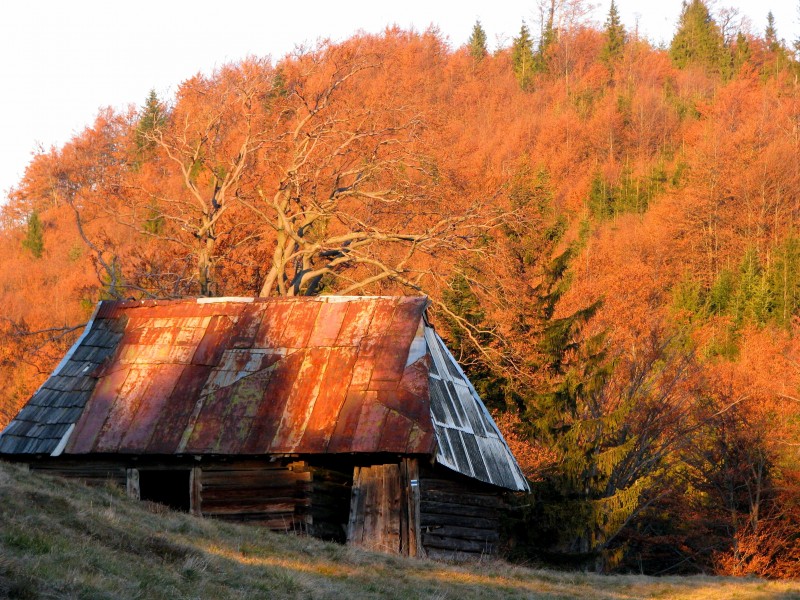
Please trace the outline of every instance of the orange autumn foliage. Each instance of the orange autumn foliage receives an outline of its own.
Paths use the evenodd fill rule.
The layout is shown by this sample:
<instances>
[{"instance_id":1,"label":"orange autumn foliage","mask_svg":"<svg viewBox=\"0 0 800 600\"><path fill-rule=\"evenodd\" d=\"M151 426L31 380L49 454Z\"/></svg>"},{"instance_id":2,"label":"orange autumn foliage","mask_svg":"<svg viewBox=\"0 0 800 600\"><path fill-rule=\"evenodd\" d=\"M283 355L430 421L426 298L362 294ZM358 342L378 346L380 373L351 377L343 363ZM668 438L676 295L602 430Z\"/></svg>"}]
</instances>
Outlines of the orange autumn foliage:
<instances>
[{"instance_id":1,"label":"orange autumn foliage","mask_svg":"<svg viewBox=\"0 0 800 600\"><path fill-rule=\"evenodd\" d=\"M779 272L790 281L789 255L800 217L800 93L792 63L767 77L761 71L769 52L757 45L751 61L728 79L699 70L675 68L665 51L632 39L612 71L601 60L603 32L580 26L563 33L549 53L550 67L524 92L514 78L509 48L475 63L466 48L453 48L434 31L419 33L394 28L272 60L249 58L189 79L163 105L164 125L142 134L138 112L102 110L95 122L62 147L36 154L3 211L0 226L0 429L5 425L56 362L100 298L260 294L279 256L275 253L287 228L276 224L276 197L302 209L282 212L327 255L295 255L281 264L287 278L354 251L329 242L353 231L369 233L379 242L359 249L358 259L323 273L314 289L329 293L428 293L437 304L435 317L444 322L444 300L457 272L474 285L487 331L475 333L486 353L475 358L506 370L501 375L534 386L542 377L532 366L536 332L517 318L541 275L542 254L574 247L569 287L556 308L556 318L603 300L584 334L604 332L615 357L634 358L655 329L697 355L702 375L685 384L700 406L691 416L711 436L717 414L734 415L742 439L761 443L774 471L770 512L759 526L747 506L730 509L751 525L735 528L705 564L731 574L798 576L792 527L799 524L800 472L796 457L800 423L800 310L779 316L774 290L755 306L755 284L745 290L746 258L754 255L753 281L766 287ZM529 478L554 462L553 451L519 434L516 412L499 412L497 421ZM35 209L42 217L44 252L38 259L23 247L27 216ZM540 186L527 204L517 202L514 185L523 177ZM503 231L508 222L524 226L528 254L508 251L523 234ZM691 505L705 511L714 494L696 487ZM733 282L725 308L715 299L728 274ZM712 455L710 448L693 440L675 447ZM496 358L509 347L519 360L510 366ZM315 222L302 225L302 216L326 204ZM797 291L786 284L782 289L787 299Z\"/></svg>"}]
</instances>

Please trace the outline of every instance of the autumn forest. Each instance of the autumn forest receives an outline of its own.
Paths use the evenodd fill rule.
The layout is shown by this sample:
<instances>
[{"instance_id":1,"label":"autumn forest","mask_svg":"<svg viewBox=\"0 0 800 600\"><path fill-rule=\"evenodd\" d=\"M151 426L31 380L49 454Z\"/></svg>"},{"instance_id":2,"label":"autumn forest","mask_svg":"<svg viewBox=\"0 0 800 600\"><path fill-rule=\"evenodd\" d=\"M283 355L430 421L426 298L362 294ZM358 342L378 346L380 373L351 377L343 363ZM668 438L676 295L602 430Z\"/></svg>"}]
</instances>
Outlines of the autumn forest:
<instances>
[{"instance_id":1,"label":"autumn forest","mask_svg":"<svg viewBox=\"0 0 800 600\"><path fill-rule=\"evenodd\" d=\"M505 552L511 560L611 572L800 576L800 62L795 44L781 40L771 13L757 32L743 26L733 11L710 12L702 0L685 3L673 40L661 49L625 29L612 2L604 25L586 23L580 3L552 0L535 26L523 25L508 47L491 52L479 22L465 46L454 48L436 31L392 30L299 50L278 60L250 57L183 81L172 99L152 94L130 110L102 110L94 122L64 146L36 154L0 212L0 429L13 417L77 337L100 299L339 294L427 294L432 321L467 369L532 483L533 496L513 499Z\"/></svg>"}]
</instances>

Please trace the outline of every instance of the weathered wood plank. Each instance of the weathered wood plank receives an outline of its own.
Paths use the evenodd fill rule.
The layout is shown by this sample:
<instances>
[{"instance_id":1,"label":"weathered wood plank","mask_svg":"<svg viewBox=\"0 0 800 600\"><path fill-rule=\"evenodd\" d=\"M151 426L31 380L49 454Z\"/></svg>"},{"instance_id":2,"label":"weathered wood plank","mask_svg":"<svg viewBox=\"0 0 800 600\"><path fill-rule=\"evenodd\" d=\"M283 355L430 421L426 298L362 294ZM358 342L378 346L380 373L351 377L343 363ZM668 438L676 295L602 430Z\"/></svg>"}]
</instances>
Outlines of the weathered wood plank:
<instances>
[{"instance_id":1,"label":"weathered wood plank","mask_svg":"<svg viewBox=\"0 0 800 600\"><path fill-rule=\"evenodd\" d=\"M193 467L190 472L190 513L198 516L202 516L202 469L199 467Z\"/></svg>"},{"instance_id":2,"label":"weathered wood plank","mask_svg":"<svg viewBox=\"0 0 800 600\"><path fill-rule=\"evenodd\" d=\"M465 552L492 554L494 550L494 544L476 540L466 540L444 536L423 532L423 542L426 547Z\"/></svg>"},{"instance_id":3,"label":"weathered wood plank","mask_svg":"<svg viewBox=\"0 0 800 600\"><path fill-rule=\"evenodd\" d=\"M420 520L421 527L430 526L450 525L474 528L475 529L497 529L499 525L499 519L488 517L470 517L461 515L445 514L423 513Z\"/></svg>"},{"instance_id":4,"label":"weathered wood plank","mask_svg":"<svg viewBox=\"0 0 800 600\"><path fill-rule=\"evenodd\" d=\"M431 501L423 499L421 501L421 514L429 514L460 515L470 517L479 517L486 518L494 515L487 514L487 509L484 507L469 506L443 502Z\"/></svg>"},{"instance_id":5,"label":"weathered wood plank","mask_svg":"<svg viewBox=\"0 0 800 600\"><path fill-rule=\"evenodd\" d=\"M129 497L138 500L140 499L139 471L133 467L126 470L126 492Z\"/></svg>"},{"instance_id":6,"label":"weathered wood plank","mask_svg":"<svg viewBox=\"0 0 800 600\"><path fill-rule=\"evenodd\" d=\"M444 537L448 537L466 540L474 540L492 542L497 542L499 539L499 534L497 530L491 529L478 529L469 527L451 526L437 526L423 529L423 533L429 533Z\"/></svg>"},{"instance_id":7,"label":"weathered wood plank","mask_svg":"<svg viewBox=\"0 0 800 600\"><path fill-rule=\"evenodd\" d=\"M457 493L453 493L430 490L423 490L421 493L421 499L427 501L433 501L465 506L489 508L490 509L498 509L502 507L502 501L495 496L486 496L474 495L467 492Z\"/></svg>"},{"instance_id":8,"label":"weathered wood plank","mask_svg":"<svg viewBox=\"0 0 800 600\"><path fill-rule=\"evenodd\" d=\"M243 515L249 513L261 513L265 514L276 513L283 513L294 514L297 503L291 500L287 500L283 502L257 503L244 503L220 505L212 505L204 504L203 509L204 515L208 516L229 515Z\"/></svg>"}]
</instances>

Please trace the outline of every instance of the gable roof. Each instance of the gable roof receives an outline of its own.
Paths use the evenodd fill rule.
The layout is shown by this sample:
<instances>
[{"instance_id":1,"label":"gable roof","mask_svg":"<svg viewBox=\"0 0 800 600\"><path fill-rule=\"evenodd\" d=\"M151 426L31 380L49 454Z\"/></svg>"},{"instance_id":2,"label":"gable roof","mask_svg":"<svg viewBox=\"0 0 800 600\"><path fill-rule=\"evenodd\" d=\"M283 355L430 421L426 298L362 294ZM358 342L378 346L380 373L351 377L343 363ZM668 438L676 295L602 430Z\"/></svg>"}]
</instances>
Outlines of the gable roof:
<instances>
[{"instance_id":1,"label":"gable roof","mask_svg":"<svg viewBox=\"0 0 800 600\"><path fill-rule=\"evenodd\" d=\"M527 483L497 428L463 372L424 317L426 297L323 297L307 298L233 298L166 301L102 302L84 333L52 375L0 436L0 454L169 454L220 455L378 453L433 455L445 466L476 479L512 489L527 489Z\"/></svg>"}]
</instances>

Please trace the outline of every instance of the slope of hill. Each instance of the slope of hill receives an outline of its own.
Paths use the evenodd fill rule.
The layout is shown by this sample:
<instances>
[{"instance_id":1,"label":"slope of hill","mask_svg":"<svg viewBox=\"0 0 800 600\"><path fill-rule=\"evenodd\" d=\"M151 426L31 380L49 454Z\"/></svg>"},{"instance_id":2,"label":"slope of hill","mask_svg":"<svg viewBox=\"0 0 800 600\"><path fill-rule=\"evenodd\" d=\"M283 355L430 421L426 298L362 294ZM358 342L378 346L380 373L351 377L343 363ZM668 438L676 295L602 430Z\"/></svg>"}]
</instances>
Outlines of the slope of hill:
<instances>
[{"instance_id":1,"label":"slope of hill","mask_svg":"<svg viewBox=\"0 0 800 600\"><path fill-rule=\"evenodd\" d=\"M548 598L622 599L633 598L800 598L800 583L696 576L692 577L599 576L580 573L561 573L517 567L498 561L457 565L374 554L301 536L276 534L257 528L221 523L167 510L159 505L131 501L115 488L92 489L81 484L31 473L22 467L0 462L0 597L17 598L351 598Z\"/></svg>"},{"instance_id":2,"label":"slope of hill","mask_svg":"<svg viewBox=\"0 0 800 600\"><path fill-rule=\"evenodd\" d=\"M98 300L217 296L426 293L433 302L431 318L459 356L490 408L497 410L542 499L519 526L515 549L530 560L593 564L597 570L800 577L800 241L800 56L767 31L762 37L727 19L717 25L702 0L692 0L685 8L669 51L651 45L610 18L602 30L580 21L550 32L536 48L526 28L509 47L490 54L480 43L455 49L434 30L415 32L391 28L379 35L361 34L283 57L243 59L182 82L170 99L151 95L139 111L102 110L95 121L66 144L35 155L0 216L0 429L7 423L67 350Z\"/></svg>"}]
</instances>

